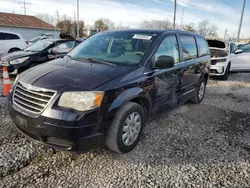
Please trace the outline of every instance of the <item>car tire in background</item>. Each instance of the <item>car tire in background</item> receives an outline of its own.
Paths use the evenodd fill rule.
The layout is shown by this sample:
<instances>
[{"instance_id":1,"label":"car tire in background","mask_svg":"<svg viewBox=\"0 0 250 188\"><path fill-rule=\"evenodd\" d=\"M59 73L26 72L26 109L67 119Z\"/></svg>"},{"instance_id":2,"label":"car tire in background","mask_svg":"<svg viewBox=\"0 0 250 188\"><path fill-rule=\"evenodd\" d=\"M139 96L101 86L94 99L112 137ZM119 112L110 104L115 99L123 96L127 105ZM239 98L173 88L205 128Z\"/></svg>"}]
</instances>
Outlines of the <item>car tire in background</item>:
<instances>
[{"instance_id":1,"label":"car tire in background","mask_svg":"<svg viewBox=\"0 0 250 188\"><path fill-rule=\"evenodd\" d=\"M123 105L116 115L116 116L112 124L107 132L106 143L109 149L110 149L118 153L126 153L130 151L135 148L135 147L138 143L142 134L144 126L144 111L142 107L138 104L133 102L128 102Z\"/></svg>"},{"instance_id":2,"label":"car tire in background","mask_svg":"<svg viewBox=\"0 0 250 188\"><path fill-rule=\"evenodd\" d=\"M198 89L197 88L196 93L194 97L190 100L192 103L199 104L203 99L205 95L207 82L205 78L203 77L202 77L199 82Z\"/></svg>"},{"instance_id":3,"label":"car tire in background","mask_svg":"<svg viewBox=\"0 0 250 188\"><path fill-rule=\"evenodd\" d=\"M222 77L221 75L221 80L227 80L229 75L230 69L230 65L229 63L226 69L225 73Z\"/></svg>"}]
</instances>

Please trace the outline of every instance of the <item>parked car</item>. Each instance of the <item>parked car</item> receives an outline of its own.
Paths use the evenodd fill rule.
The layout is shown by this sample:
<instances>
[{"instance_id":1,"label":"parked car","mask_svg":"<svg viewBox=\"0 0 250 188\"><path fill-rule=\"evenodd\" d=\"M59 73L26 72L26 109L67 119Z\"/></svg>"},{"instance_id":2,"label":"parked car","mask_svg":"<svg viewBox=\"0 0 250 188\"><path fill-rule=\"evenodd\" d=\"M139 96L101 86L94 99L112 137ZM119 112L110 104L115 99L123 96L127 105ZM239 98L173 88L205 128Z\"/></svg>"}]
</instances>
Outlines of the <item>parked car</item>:
<instances>
[{"instance_id":1,"label":"parked car","mask_svg":"<svg viewBox=\"0 0 250 188\"><path fill-rule=\"evenodd\" d=\"M232 58L231 70L232 72L243 71L250 71L250 43L244 45L239 47L234 53L233 57Z\"/></svg>"},{"instance_id":2,"label":"parked car","mask_svg":"<svg viewBox=\"0 0 250 188\"><path fill-rule=\"evenodd\" d=\"M210 49L211 54L211 58L210 75L213 76L219 77L223 80L227 80L231 68L232 62L232 57L235 55L234 52L237 48L234 42L226 42L222 40L216 39L207 39Z\"/></svg>"},{"instance_id":3,"label":"parked car","mask_svg":"<svg viewBox=\"0 0 250 188\"><path fill-rule=\"evenodd\" d=\"M32 45L38 41L46 39L48 39L48 37L46 36L38 36L33 38L28 41L30 46L31 45Z\"/></svg>"},{"instance_id":4,"label":"parked car","mask_svg":"<svg viewBox=\"0 0 250 188\"><path fill-rule=\"evenodd\" d=\"M195 103L199 103L203 100L209 75L210 55L209 48L206 40L198 34L181 31L131 29L127 30L101 32L92 36L75 48L64 57L30 69L19 75L15 82L14 88L8 96L8 104L9 114L20 131L38 141L57 149L71 151L81 151L106 145L112 150L119 153L125 153L131 151L139 141L146 121L165 112L169 111L190 100Z\"/></svg>"},{"instance_id":5,"label":"parked car","mask_svg":"<svg viewBox=\"0 0 250 188\"><path fill-rule=\"evenodd\" d=\"M22 34L6 31L0 31L0 56L6 53L10 53L12 52L21 50L25 48L29 45L28 41L24 39L21 35Z\"/></svg>"},{"instance_id":6,"label":"parked car","mask_svg":"<svg viewBox=\"0 0 250 188\"><path fill-rule=\"evenodd\" d=\"M68 53L69 51L80 43L80 41L72 40L50 39L44 39L46 40L41 40L37 42L33 45L28 47L21 51L10 53L12 54L7 54L2 56L0 60L0 66L5 66L8 68L8 72L12 72L16 70L17 70L18 73L24 72L23 71L40 64L56 58L62 57Z\"/></svg>"}]
</instances>

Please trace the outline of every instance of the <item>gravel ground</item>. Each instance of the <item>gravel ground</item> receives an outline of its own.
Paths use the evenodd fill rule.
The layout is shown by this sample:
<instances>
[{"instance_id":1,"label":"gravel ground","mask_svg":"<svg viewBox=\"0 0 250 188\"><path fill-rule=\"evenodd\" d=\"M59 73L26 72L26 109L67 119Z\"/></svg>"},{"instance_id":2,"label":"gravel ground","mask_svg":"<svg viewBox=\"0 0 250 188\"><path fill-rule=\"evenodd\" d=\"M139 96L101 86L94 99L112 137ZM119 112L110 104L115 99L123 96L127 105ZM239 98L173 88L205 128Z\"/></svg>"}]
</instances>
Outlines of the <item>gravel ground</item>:
<instances>
[{"instance_id":1,"label":"gravel ground","mask_svg":"<svg viewBox=\"0 0 250 188\"><path fill-rule=\"evenodd\" d=\"M229 81L210 80L205 100L201 104L195 105L188 103L148 124L145 129L141 142L136 149L126 155L118 155L106 149L101 149L78 155L61 152L57 152L27 139L17 131L6 114L5 99L0 98L0 187L250 187L250 181L250 107L249 103L250 97L250 74L244 73L237 73L230 76Z\"/></svg>"}]
</instances>

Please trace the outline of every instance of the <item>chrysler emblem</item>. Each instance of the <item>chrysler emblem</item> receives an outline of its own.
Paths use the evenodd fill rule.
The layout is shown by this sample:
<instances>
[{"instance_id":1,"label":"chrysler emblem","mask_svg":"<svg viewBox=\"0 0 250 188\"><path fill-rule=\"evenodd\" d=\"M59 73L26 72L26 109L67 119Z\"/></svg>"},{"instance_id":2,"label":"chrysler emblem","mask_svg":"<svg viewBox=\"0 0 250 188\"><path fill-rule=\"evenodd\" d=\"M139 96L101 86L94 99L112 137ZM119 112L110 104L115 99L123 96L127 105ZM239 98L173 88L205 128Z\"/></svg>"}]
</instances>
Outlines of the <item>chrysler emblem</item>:
<instances>
[{"instance_id":1,"label":"chrysler emblem","mask_svg":"<svg viewBox=\"0 0 250 188\"><path fill-rule=\"evenodd\" d=\"M34 87L33 86L29 84L28 86L27 84L27 89L30 90Z\"/></svg>"}]
</instances>

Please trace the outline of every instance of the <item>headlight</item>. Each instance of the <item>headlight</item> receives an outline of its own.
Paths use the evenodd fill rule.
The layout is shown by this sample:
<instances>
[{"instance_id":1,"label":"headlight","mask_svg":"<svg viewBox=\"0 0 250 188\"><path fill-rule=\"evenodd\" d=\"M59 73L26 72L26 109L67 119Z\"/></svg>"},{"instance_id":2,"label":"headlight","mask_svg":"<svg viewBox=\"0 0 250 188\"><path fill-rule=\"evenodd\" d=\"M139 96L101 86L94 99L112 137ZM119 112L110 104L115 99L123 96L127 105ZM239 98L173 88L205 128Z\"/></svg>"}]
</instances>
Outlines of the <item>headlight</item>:
<instances>
[{"instance_id":1,"label":"headlight","mask_svg":"<svg viewBox=\"0 0 250 188\"><path fill-rule=\"evenodd\" d=\"M225 59L221 59L215 60L218 62L226 62L228 60L224 58Z\"/></svg>"},{"instance_id":2,"label":"headlight","mask_svg":"<svg viewBox=\"0 0 250 188\"><path fill-rule=\"evenodd\" d=\"M58 105L62 107L71 108L80 111L85 111L90 110L96 108L100 106L104 95L104 92L98 91L86 91L84 92L67 92L63 93L59 100Z\"/></svg>"},{"instance_id":3,"label":"headlight","mask_svg":"<svg viewBox=\"0 0 250 188\"><path fill-rule=\"evenodd\" d=\"M20 58L10 61L10 64L14 65L17 64L23 63L25 61L29 59L29 57L22 57L24 58Z\"/></svg>"}]
</instances>

